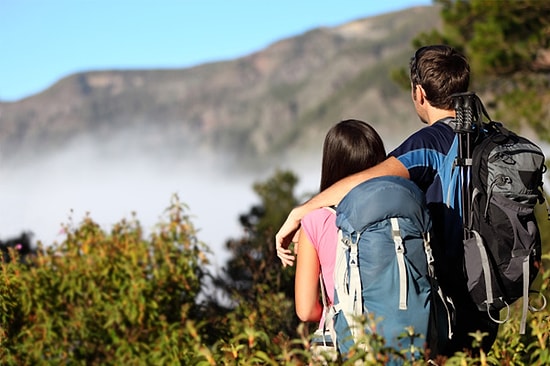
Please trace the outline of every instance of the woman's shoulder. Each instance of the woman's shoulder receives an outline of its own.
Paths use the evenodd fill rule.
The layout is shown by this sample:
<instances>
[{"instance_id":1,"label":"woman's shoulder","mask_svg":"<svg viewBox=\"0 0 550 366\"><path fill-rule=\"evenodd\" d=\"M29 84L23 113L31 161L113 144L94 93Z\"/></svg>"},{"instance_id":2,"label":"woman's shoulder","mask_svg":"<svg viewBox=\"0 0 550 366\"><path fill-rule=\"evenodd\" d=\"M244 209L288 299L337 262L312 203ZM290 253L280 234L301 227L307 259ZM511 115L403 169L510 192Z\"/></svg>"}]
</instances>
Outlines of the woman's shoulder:
<instances>
[{"instance_id":1,"label":"woman's shoulder","mask_svg":"<svg viewBox=\"0 0 550 366\"><path fill-rule=\"evenodd\" d=\"M307 215L306 214L302 220L302 224L307 223L313 223L317 224L321 222L324 222L331 219L335 218L335 211L333 208L323 207L324 208L319 208L314 210L310 212Z\"/></svg>"},{"instance_id":2,"label":"woman's shoulder","mask_svg":"<svg viewBox=\"0 0 550 366\"><path fill-rule=\"evenodd\" d=\"M317 251L319 250L319 246L326 241L332 242L336 242L337 237L336 216L335 211L325 208L321 208L310 212L302 220L302 229Z\"/></svg>"}]
</instances>

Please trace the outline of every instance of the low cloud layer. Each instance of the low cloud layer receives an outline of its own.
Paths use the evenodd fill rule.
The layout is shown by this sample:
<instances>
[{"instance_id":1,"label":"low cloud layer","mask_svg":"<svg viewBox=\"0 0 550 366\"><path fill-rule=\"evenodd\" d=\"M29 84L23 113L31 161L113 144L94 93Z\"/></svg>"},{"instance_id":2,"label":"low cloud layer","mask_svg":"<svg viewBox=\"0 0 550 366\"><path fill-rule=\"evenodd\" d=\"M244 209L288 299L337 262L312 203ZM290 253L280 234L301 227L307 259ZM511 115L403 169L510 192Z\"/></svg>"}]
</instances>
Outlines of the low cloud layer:
<instances>
[{"instance_id":1,"label":"low cloud layer","mask_svg":"<svg viewBox=\"0 0 550 366\"><path fill-rule=\"evenodd\" d=\"M224 244L227 239L243 235L237 218L260 200L252 190L252 184L273 174L275 167L266 167L264 172L230 174L222 162L196 156L179 156L174 153L154 157L144 152L127 151L105 154L98 142L80 141L56 154L44 157L20 166L0 166L0 205L3 213L0 219L0 240L17 236L23 231L33 231L35 241L40 240L46 245L63 240L62 225L71 221L78 225L87 214L105 229L124 218L130 219L133 211L146 231L150 232L155 224L159 222L173 194L178 194L180 201L188 205L193 224L198 230L198 237L212 249L215 265L223 266L227 257ZM298 194L315 190L318 184L318 157L313 164L293 162L288 167L301 177Z\"/></svg>"}]
</instances>

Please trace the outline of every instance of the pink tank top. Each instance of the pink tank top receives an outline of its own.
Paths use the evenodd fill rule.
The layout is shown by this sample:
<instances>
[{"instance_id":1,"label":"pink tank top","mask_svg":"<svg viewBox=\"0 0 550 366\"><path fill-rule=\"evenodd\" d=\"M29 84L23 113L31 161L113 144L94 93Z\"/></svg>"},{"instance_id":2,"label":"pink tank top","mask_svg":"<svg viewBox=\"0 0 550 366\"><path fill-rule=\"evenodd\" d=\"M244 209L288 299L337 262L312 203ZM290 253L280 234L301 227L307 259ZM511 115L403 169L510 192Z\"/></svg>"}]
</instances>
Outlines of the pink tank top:
<instances>
[{"instance_id":1,"label":"pink tank top","mask_svg":"<svg viewBox=\"0 0 550 366\"><path fill-rule=\"evenodd\" d=\"M336 215L330 209L322 208L311 212L304 217L301 222L302 229L305 233L317 252L321 268L322 275L326 288L327 293L330 303L333 303L334 289L333 273L335 262L336 249L338 237L336 223Z\"/></svg>"}]
</instances>

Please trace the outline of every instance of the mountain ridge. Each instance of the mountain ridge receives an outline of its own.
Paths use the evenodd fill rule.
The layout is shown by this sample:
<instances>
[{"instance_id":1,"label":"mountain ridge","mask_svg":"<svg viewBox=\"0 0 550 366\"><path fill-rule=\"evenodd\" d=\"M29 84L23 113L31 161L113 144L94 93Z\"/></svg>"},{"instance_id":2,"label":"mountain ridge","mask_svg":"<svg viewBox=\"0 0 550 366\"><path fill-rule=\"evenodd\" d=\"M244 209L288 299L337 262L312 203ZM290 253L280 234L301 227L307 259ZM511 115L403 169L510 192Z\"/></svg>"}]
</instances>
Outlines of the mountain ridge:
<instances>
[{"instance_id":1,"label":"mountain ridge","mask_svg":"<svg viewBox=\"0 0 550 366\"><path fill-rule=\"evenodd\" d=\"M0 162L23 161L51 153L85 136L97 141L97 149L109 151L110 142L128 150L148 150L156 152L232 157L235 164L262 164L266 161L312 150L317 151L326 131L333 123L346 118L359 118L371 122L391 146L397 143L396 130L402 131L402 136L419 127L410 104L410 96L389 79L391 68L406 67L411 51L411 41L417 34L440 26L438 8L430 6L411 8L396 12L356 20L334 27L321 27L273 43L264 49L236 59L207 63L183 69L103 70L76 73L63 78L44 91L15 102L0 102Z\"/></svg>"}]
</instances>

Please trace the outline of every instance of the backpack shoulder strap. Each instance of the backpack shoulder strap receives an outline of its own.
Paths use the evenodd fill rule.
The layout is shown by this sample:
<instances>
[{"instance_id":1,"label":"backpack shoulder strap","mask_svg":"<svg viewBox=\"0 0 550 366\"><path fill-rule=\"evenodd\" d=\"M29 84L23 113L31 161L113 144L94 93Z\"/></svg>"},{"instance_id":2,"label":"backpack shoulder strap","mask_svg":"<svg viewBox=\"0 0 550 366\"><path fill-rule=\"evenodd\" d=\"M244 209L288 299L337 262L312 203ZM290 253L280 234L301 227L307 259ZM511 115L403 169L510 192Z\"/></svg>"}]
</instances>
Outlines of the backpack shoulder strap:
<instances>
[{"instance_id":1,"label":"backpack shoulder strap","mask_svg":"<svg viewBox=\"0 0 550 366\"><path fill-rule=\"evenodd\" d=\"M319 276L320 289L322 302L323 306L323 319L324 319L322 331L323 333L323 342L326 342L326 337L327 333L330 335L333 343L334 344L336 337L333 324L333 316L335 312L334 306L329 301L328 295L323 277L322 270ZM333 214L336 215L335 206L324 207ZM324 345L327 346L327 344Z\"/></svg>"},{"instance_id":2,"label":"backpack shoulder strap","mask_svg":"<svg viewBox=\"0 0 550 366\"><path fill-rule=\"evenodd\" d=\"M321 268L321 273L319 277L320 281L321 296L323 305L325 310L325 312L327 308L333 304L329 304L327 295L326 286L324 282L322 273L322 269ZM329 206L325 207L324 208L329 211L334 215L336 215L336 213L335 206Z\"/></svg>"},{"instance_id":3,"label":"backpack shoulder strap","mask_svg":"<svg viewBox=\"0 0 550 366\"><path fill-rule=\"evenodd\" d=\"M333 304L329 304L327 295L326 286L324 282L322 273L322 269L321 268L321 273L319 277L320 279L320 285L322 302L325 310L326 309ZM329 211L334 215L336 215L336 213L335 206L331 206L327 207L323 207Z\"/></svg>"}]
</instances>

